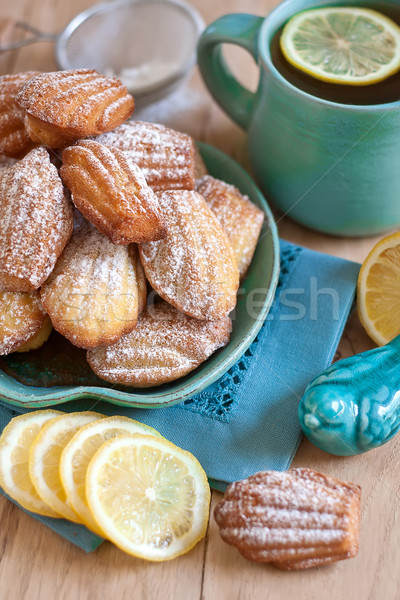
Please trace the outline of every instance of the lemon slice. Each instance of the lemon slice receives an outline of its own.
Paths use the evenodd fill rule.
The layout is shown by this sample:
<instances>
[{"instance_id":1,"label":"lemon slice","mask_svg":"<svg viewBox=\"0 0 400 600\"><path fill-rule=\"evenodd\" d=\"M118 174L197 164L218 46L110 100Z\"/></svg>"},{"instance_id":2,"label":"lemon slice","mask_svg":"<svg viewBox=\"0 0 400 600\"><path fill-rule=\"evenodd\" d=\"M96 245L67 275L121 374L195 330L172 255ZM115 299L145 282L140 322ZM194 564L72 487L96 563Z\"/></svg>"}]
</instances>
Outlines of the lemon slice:
<instances>
[{"instance_id":1,"label":"lemon slice","mask_svg":"<svg viewBox=\"0 0 400 600\"><path fill-rule=\"evenodd\" d=\"M395 22L377 11L364 8L346 7L329 7L302 11L290 19L284 28L280 40L281 49L287 61L300 70L315 78L336 84L357 85L369 85L385 79L400 70L400 29Z\"/></svg>"},{"instance_id":2,"label":"lemon slice","mask_svg":"<svg viewBox=\"0 0 400 600\"><path fill-rule=\"evenodd\" d=\"M25 414L13 418L4 429L0 438L0 485L8 495L20 504L25 509L45 516L60 517L60 515L54 511L40 498L35 489L30 478L28 465L30 447L44 424L63 413L53 410L44 410Z\"/></svg>"},{"instance_id":3,"label":"lemon slice","mask_svg":"<svg viewBox=\"0 0 400 600\"><path fill-rule=\"evenodd\" d=\"M63 413L45 424L31 446L29 454L29 473L34 486L40 498L61 516L72 521L80 523L81 521L68 503L61 480L59 472L59 462L62 451L66 445L79 428L95 420L102 418L104 416L94 412L76 412L74 413Z\"/></svg>"},{"instance_id":4,"label":"lemon slice","mask_svg":"<svg viewBox=\"0 0 400 600\"><path fill-rule=\"evenodd\" d=\"M98 526L91 513L87 504L85 486L86 472L90 461L96 452L104 442L121 434L133 434L140 433L162 437L159 433L152 428L127 417L119 416L113 416L92 422L77 431L62 452L60 462L60 474L63 486L68 500L73 509L86 525L97 534L104 537L104 533Z\"/></svg>"},{"instance_id":5,"label":"lemon slice","mask_svg":"<svg viewBox=\"0 0 400 600\"><path fill-rule=\"evenodd\" d=\"M151 561L169 560L187 552L205 535L209 513L210 491L205 472L195 457L166 440L152 436L138 434L119 436L104 443L96 453L88 466L86 480L86 492L88 504L97 523L108 539L128 553Z\"/></svg>"},{"instance_id":6,"label":"lemon slice","mask_svg":"<svg viewBox=\"0 0 400 600\"><path fill-rule=\"evenodd\" d=\"M374 247L365 260L360 271L358 281L358 312L360 320L368 334L378 345L384 345L400 334L400 232L395 233L384 238Z\"/></svg>"}]
</instances>

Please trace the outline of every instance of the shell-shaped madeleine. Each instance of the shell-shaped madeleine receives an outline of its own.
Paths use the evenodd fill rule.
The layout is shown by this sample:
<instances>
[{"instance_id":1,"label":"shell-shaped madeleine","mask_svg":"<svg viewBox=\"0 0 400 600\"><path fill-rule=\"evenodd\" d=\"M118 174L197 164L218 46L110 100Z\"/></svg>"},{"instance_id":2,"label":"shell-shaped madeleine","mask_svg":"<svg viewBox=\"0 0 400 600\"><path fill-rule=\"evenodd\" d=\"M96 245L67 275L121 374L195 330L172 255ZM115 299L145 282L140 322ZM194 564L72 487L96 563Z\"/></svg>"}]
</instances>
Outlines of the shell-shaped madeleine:
<instances>
[{"instance_id":1,"label":"shell-shaped madeleine","mask_svg":"<svg viewBox=\"0 0 400 600\"><path fill-rule=\"evenodd\" d=\"M31 151L20 161L11 167L0 170L0 289L11 291L31 291L40 287L53 269L55 264L71 235L73 226L72 206L64 193L64 188L55 166L51 163L48 152L41 147Z\"/></svg>"},{"instance_id":2,"label":"shell-shaped madeleine","mask_svg":"<svg viewBox=\"0 0 400 600\"><path fill-rule=\"evenodd\" d=\"M134 109L134 100L120 80L105 77L94 70L81 69L77 70L59 71L37 75L24 84L17 95L17 102L27 113L26 124L31 137L35 141L39 141L53 148L63 147L78 139L111 131L130 117Z\"/></svg>"},{"instance_id":3,"label":"shell-shaped madeleine","mask_svg":"<svg viewBox=\"0 0 400 600\"><path fill-rule=\"evenodd\" d=\"M159 124L130 120L113 131L100 136L97 141L107 146L113 147L122 151L136 164L143 170L148 185L156 192L174 189L184 189L193 190L195 186L196 170L196 149L193 139L187 135Z\"/></svg>"},{"instance_id":4,"label":"shell-shaped madeleine","mask_svg":"<svg viewBox=\"0 0 400 600\"><path fill-rule=\"evenodd\" d=\"M216 179L209 175L205 175L201 180L197 181L196 186L197 191L202 195L214 213L226 233L234 251L242 279L245 275L253 257L264 219L264 213L245 196L241 194L237 188L223 181Z\"/></svg>"},{"instance_id":5,"label":"shell-shaped madeleine","mask_svg":"<svg viewBox=\"0 0 400 600\"><path fill-rule=\"evenodd\" d=\"M127 247L114 245L95 229L88 226L81 226L74 234L58 261L54 270L41 289L41 300L53 323L53 327L78 347L89 348L115 343L123 334L132 330L137 325L139 296L138 289L138 278L143 277L137 269L136 246Z\"/></svg>"},{"instance_id":6,"label":"shell-shaped madeleine","mask_svg":"<svg viewBox=\"0 0 400 600\"><path fill-rule=\"evenodd\" d=\"M24 122L25 112L17 103L15 99L21 85L25 83L39 72L34 71L29 71L0 77L0 153L8 157L17 158L21 158L36 145L31 139L26 130Z\"/></svg>"},{"instance_id":7,"label":"shell-shaped madeleine","mask_svg":"<svg viewBox=\"0 0 400 600\"><path fill-rule=\"evenodd\" d=\"M136 165L118 149L109 148L95 141L85 140L65 149L62 154L63 165L60 170L61 177L71 192L74 204L89 221L95 225L98 230L109 238L113 243L126 245L135 242L140 242L160 239L163 233L161 214L156 196L148 185L140 168Z\"/></svg>"},{"instance_id":8,"label":"shell-shaped madeleine","mask_svg":"<svg viewBox=\"0 0 400 600\"><path fill-rule=\"evenodd\" d=\"M243 480L235 482L228 487L222 501L216 506L214 514L222 538L228 543L237 547L241 554L247 559L262 562L270 562L282 569L295 569L308 568L351 557L357 554L358 548L361 491L359 486L338 480L305 468L299 468L285 472L267 471L257 473Z\"/></svg>"},{"instance_id":9,"label":"shell-shaped madeleine","mask_svg":"<svg viewBox=\"0 0 400 600\"><path fill-rule=\"evenodd\" d=\"M39 296L39 292L0 292L0 355L5 355L18 349L36 335L48 318L40 303Z\"/></svg>"},{"instance_id":10,"label":"shell-shaped madeleine","mask_svg":"<svg viewBox=\"0 0 400 600\"><path fill-rule=\"evenodd\" d=\"M181 191L162 192L158 197L163 216L166 233L162 240L140 244L138 248L147 279L160 296L179 310L192 317L204 320L217 320L228 314L236 306L236 295L239 283L239 271L233 251L228 239L217 219L200 194L195 191Z\"/></svg>"},{"instance_id":11,"label":"shell-shaped madeleine","mask_svg":"<svg viewBox=\"0 0 400 600\"><path fill-rule=\"evenodd\" d=\"M200 321L186 316L163 301L146 309L140 318L136 328L130 333L124 336L114 345L89 351L87 357L90 366L99 377L109 382L138 387L157 386L174 380L185 375L197 367L219 348L228 343L232 326L229 316L213 322Z\"/></svg>"}]
</instances>

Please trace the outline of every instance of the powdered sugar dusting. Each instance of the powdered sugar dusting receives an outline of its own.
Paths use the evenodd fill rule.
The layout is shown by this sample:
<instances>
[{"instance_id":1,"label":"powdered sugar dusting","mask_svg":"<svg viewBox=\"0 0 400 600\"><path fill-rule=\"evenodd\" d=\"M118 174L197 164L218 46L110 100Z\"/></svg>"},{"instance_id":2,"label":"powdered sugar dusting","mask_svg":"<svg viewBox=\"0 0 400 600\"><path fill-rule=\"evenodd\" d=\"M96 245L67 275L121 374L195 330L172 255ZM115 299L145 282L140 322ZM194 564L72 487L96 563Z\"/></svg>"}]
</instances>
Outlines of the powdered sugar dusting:
<instances>
[{"instance_id":1,"label":"powdered sugar dusting","mask_svg":"<svg viewBox=\"0 0 400 600\"><path fill-rule=\"evenodd\" d=\"M45 313L40 303L38 292L25 293L17 292L0 292L0 355L5 355L15 350L23 344L35 334L40 328L45 318Z\"/></svg>"},{"instance_id":2,"label":"powdered sugar dusting","mask_svg":"<svg viewBox=\"0 0 400 600\"><path fill-rule=\"evenodd\" d=\"M228 317L215 322L203 322L189 318L164 302L160 302L146 309L134 330L120 339L115 345L88 351L88 361L95 373L101 378L111 382L140 387L162 384L176 379L191 371L210 356L218 348L228 343L232 324Z\"/></svg>"},{"instance_id":3,"label":"powdered sugar dusting","mask_svg":"<svg viewBox=\"0 0 400 600\"><path fill-rule=\"evenodd\" d=\"M193 140L187 135L165 127L162 125L130 120L113 131L102 135L97 138L97 142L122 150L135 163L143 170L148 185L156 191L161 191L171 189L194 189L195 183L195 153Z\"/></svg>"},{"instance_id":4,"label":"powdered sugar dusting","mask_svg":"<svg viewBox=\"0 0 400 600\"><path fill-rule=\"evenodd\" d=\"M32 151L23 159L12 167L0 171L0 208L2 215L0 222L0 288L22 291L38 288L49 275L72 232L73 221L71 205L65 196L63 186L56 168L50 161L48 153L43 147Z\"/></svg>"},{"instance_id":5,"label":"powdered sugar dusting","mask_svg":"<svg viewBox=\"0 0 400 600\"><path fill-rule=\"evenodd\" d=\"M228 240L217 220L200 195L195 192L181 190L162 193L158 196L166 230L166 236L162 240L140 244L139 251L146 275L152 286L164 299L189 316L207 320L217 319L230 312L236 304L236 294L239 282L239 275L236 260Z\"/></svg>"},{"instance_id":6,"label":"powdered sugar dusting","mask_svg":"<svg viewBox=\"0 0 400 600\"><path fill-rule=\"evenodd\" d=\"M295 560L340 555L353 551L356 544L360 489L355 485L342 482L314 472L308 469L294 469L288 472L261 472L229 486L221 503L216 507L215 518L220 527L221 536L228 542L238 547L241 553L252 560L275 561Z\"/></svg>"},{"instance_id":7,"label":"powdered sugar dusting","mask_svg":"<svg viewBox=\"0 0 400 600\"><path fill-rule=\"evenodd\" d=\"M109 124L114 122L115 117L124 107L126 103L126 98L124 95L113 100L103 111L101 118L101 128L106 132L109 128Z\"/></svg>"},{"instance_id":8,"label":"powdered sugar dusting","mask_svg":"<svg viewBox=\"0 0 400 600\"><path fill-rule=\"evenodd\" d=\"M227 235L235 253L241 276L243 278L251 262L264 220L264 213L250 201L248 197L241 194L238 189L231 185L206 175L196 182L196 189L204 198L216 216Z\"/></svg>"},{"instance_id":9,"label":"powdered sugar dusting","mask_svg":"<svg viewBox=\"0 0 400 600\"><path fill-rule=\"evenodd\" d=\"M138 315L138 282L136 248L115 245L89 225L83 225L78 228L58 261L54 271L41 289L41 299L44 307L50 316L54 327L78 347L88 348L110 344L135 327Z\"/></svg>"},{"instance_id":10,"label":"powdered sugar dusting","mask_svg":"<svg viewBox=\"0 0 400 600\"><path fill-rule=\"evenodd\" d=\"M23 86L17 96L17 101L30 115L49 123L80 132L84 135L91 135L111 130L124 121L132 114L134 107L134 101L124 85L117 79L110 79L92 70L81 70L59 71L40 75L33 78Z\"/></svg>"},{"instance_id":11,"label":"powdered sugar dusting","mask_svg":"<svg viewBox=\"0 0 400 600\"><path fill-rule=\"evenodd\" d=\"M110 148L91 140L85 140L63 151L63 164L60 171L62 178L71 191L74 204L98 229L115 243L123 244L159 239L163 233L160 210L156 196L147 184L141 169L119 150L115 148Z\"/></svg>"}]
</instances>

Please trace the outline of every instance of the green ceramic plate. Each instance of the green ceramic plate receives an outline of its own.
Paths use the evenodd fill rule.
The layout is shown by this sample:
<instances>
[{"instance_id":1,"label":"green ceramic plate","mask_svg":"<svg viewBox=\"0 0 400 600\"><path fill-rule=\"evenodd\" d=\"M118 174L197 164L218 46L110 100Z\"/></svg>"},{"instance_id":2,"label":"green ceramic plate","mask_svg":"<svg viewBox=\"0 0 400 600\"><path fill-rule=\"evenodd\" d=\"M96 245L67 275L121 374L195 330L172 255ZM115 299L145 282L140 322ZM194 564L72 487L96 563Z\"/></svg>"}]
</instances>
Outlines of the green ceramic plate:
<instances>
[{"instance_id":1,"label":"green ceramic plate","mask_svg":"<svg viewBox=\"0 0 400 600\"><path fill-rule=\"evenodd\" d=\"M241 289L233 318L233 330L230 342L226 347L216 352L212 357L191 373L175 382L157 387L142 389L133 388L115 389L108 387L71 386L44 388L24 386L0 370L0 399L11 404L29 407L40 407L53 406L67 401L86 398L100 399L117 405L150 408L164 407L179 403L191 397L221 377L244 353L256 336L266 317L273 299L278 279L279 269L279 242L275 223L270 210L263 196L247 173L232 159L217 149L204 144L199 144L199 148L210 174L236 186L265 212L266 218L253 260Z\"/></svg>"}]
</instances>

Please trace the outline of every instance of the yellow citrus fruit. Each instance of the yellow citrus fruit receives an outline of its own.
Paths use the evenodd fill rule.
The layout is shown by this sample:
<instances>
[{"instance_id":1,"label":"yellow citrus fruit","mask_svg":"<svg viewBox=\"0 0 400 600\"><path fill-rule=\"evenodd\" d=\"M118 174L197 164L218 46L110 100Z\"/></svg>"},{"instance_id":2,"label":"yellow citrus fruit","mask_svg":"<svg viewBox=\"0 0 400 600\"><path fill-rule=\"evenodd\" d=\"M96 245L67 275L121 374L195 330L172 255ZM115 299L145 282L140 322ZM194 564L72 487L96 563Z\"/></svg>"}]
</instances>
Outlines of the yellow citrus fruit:
<instances>
[{"instance_id":1,"label":"yellow citrus fruit","mask_svg":"<svg viewBox=\"0 0 400 600\"><path fill-rule=\"evenodd\" d=\"M59 465L61 453L69 441L79 428L95 420L102 418L104 416L94 412L76 412L74 413L63 413L45 424L31 446L29 454L29 473L34 486L40 498L61 516L75 522L81 522L69 504L60 478Z\"/></svg>"},{"instance_id":2,"label":"yellow citrus fruit","mask_svg":"<svg viewBox=\"0 0 400 600\"><path fill-rule=\"evenodd\" d=\"M104 443L96 453L88 466L86 478L86 494L89 507L98 525L109 540L128 553L141 558L153 561L169 560L187 552L205 535L209 513L210 491L206 475L195 456L164 439L146 435L120 435Z\"/></svg>"},{"instance_id":3,"label":"yellow citrus fruit","mask_svg":"<svg viewBox=\"0 0 400 600\"><path fill-rule=\"evenodd\" d=\"M159 433L154 429L129 418L121 416L113 416L92 422L79 429L74 435L62 452L60 462L60 474L63 486L69 502L73 509L86 525L100 536L104 536L104 532L99 528L90 511L86 499L85 483L87 467L96 452L104 442L121 434L133 434L140 433L162 437Z\"/></svg>"},{"instance_id":4,"label":"yellow citrus fruit","mask_svg":"<svg viewBox=\"0 0 400 600\"><path fill-rule=\"evenodd\" d=\"M4 429L0 438L0 484L6 493L24 508L32 512L51 517L60 517L37 493L29 474L29 452L32 444L45 423L63 413L51 409L24 414L13 418Z\"/></svg>"},{"instance_id":5,"label":"yellow citrus fruit","mask_svg":"<svg viewBox=\"0 0 400 600\"><path fill-rule=\"evenodd\" d=\"M280 40L281 50L288 62L298 69L315 78L336 84L355 85L368 85L376 83L396 73L400 68L400 27L393 21L379 12L365 8L335 6L313 9L301 12L292 17L284 27Z\"/></svg>"},{"instance_id":6,"label":"yellow citrus fruit","mask_svg":"<svg viewBox=\"0 0 400 600\"><path fill-rule=\"evenodd\" d=\"M364 261L359 274L358 283L358 312L360 320L370 337L379 345L384 345L400 334L400 231L386 237L375 246Z\"/></svg>"}]
</instances>

